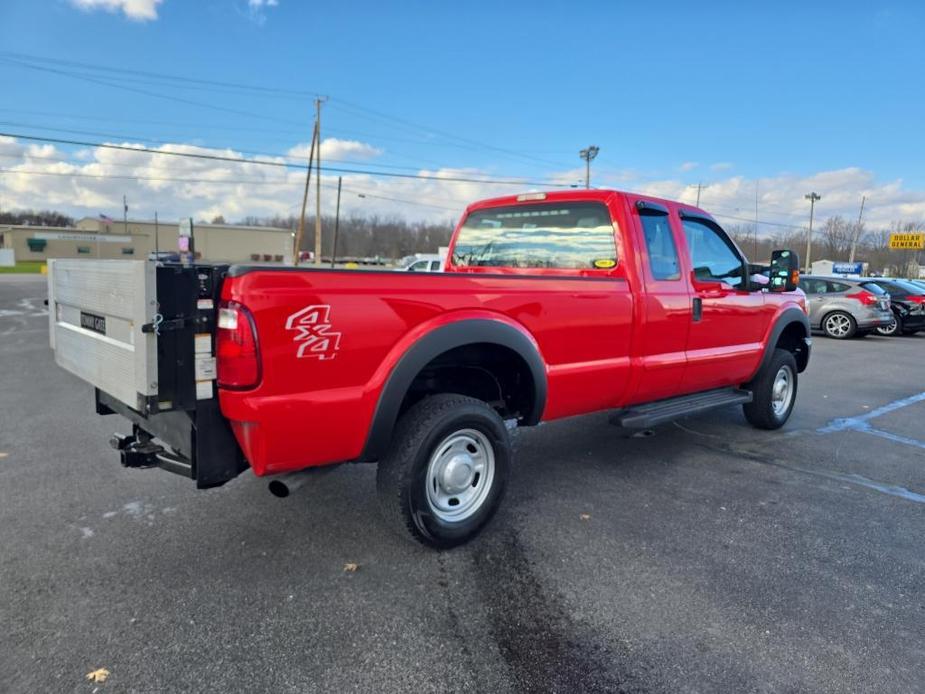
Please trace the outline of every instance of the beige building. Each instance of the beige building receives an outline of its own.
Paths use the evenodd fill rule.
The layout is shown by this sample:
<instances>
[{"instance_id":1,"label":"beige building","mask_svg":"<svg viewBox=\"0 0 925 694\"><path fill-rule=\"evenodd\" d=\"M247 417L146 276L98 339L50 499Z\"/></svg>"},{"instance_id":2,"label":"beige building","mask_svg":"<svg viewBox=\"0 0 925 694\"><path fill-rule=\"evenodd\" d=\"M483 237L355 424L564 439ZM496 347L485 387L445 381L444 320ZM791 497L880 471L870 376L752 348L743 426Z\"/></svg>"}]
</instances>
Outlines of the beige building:
<instances>
[{"instance_id":1,"label":"beige building","mask_svg":"<svg viewBox=\"0 0 925 694\"><path fill-rule=\"evenodd\" d=\"M155 250L173 252L178 250L179 225L161 222L128 220L127 225L121 221L87 217L78 221L75 227L60 227L0 225L0 248L13 249L16 261L33 261L51 258L102 258L145 259ZM193 235L197 257L208 261L292 263L294 236L292 230L270 227L258 227L223 224L194 224Z\"/></svg>"}]
</instances>

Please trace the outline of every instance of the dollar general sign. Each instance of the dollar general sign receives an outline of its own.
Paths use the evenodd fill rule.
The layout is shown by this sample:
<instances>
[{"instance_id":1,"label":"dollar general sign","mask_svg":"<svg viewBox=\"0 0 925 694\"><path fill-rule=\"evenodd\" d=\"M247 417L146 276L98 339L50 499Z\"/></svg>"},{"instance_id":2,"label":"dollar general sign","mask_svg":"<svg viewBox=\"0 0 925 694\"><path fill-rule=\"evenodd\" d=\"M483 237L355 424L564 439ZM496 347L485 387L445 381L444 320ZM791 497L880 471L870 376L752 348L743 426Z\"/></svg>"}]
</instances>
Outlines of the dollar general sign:
<instances>
[{"instance_id":1,"label":"dollar general sign","mask_svg":"<svg viewBox=\"0 0 925 694\"><path fill-rule=\"evenodd\" d=\"M920 232L914 233L891 233L889 244L890 249L920 250L925 249L925 233Z\"/></svg>"}]
</instances>

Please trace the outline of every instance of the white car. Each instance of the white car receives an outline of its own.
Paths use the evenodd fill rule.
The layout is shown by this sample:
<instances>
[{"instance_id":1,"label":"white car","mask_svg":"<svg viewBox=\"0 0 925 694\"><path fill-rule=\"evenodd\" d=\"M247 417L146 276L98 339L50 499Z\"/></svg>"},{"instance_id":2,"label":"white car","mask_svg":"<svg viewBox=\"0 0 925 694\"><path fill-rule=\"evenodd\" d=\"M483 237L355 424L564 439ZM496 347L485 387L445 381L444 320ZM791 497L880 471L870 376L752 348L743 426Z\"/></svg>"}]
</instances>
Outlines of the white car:
<instances>
[{"instance_id":1,"label":"white car","mask_svg":"<svg viewBox=\"0 0 925 694\"><path fill-rule=\"evenodd\" d=\"M405 259L400 269L403 271L422 272L443 272L444 258L437 254L415 254L414 256L410 256Z\"/></svg>"}]
</instances>

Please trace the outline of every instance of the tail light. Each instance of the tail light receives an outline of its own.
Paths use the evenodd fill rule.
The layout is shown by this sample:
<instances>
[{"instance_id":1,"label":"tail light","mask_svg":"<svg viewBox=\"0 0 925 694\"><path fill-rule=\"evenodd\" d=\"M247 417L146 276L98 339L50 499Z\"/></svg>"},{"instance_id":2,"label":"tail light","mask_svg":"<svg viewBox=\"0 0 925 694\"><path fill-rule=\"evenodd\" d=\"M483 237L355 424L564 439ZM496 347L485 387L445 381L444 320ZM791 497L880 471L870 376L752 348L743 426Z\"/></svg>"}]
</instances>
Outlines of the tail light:
<instances>
[{"instance_id":1,"label":"tail light","mask_svg":"<svg viewBox=\"0 0 925 694\"><path fill-rule=\"evenodd\" d=\"M216 342L217 381L220 387L235 389L245 389L254 387L259 383L261 375L259 343L253 318L247 308L234 301L221 304L219 309Z\"/></svg>"},{"instance_id":2,"label":"tail light","mask_svg":"<svg viewBox=\"0 0 925 694\"><path fill-rule=\"evenodd\" d=\"M908 295L908 301L912 303L920 304L925 305L925 295Z\"/></svg>"},{"instance_id":3,"label":"tail light","mask_svg":"<svg viewBox=\"0 0 925 694\"><path fill-rule=\"evenodd\" d=\"M871 292L864 290L859 291L851 294L847 294L845 297L857 300L866 306L871 306L876 305L879 301L878 297Z\"/></svg>"}]
</instances>

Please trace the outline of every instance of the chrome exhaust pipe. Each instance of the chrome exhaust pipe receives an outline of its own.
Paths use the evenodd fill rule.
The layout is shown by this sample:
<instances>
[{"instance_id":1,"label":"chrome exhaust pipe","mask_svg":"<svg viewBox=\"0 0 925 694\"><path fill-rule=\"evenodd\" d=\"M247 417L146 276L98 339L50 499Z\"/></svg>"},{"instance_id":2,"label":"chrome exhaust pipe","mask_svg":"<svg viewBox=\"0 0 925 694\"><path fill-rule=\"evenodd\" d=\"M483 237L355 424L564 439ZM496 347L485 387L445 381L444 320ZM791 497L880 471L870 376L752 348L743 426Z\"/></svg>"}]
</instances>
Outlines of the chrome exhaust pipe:
<instances>
[{"instance_id":1,"label":"chrome exhaust pipe","mask_svg":"<svg viewBox=\"0 0 925 694\"><path fill-rule=\"evenodd\" d=\"M335 465L326 465L328 466L308 468L304 470L288 473L281 474L273 477L268 484L268 488L269 492L278 498L285 498L305 484L310 478L319 476L330 471L339 466Z\"/></svg>"}]
</instances>

